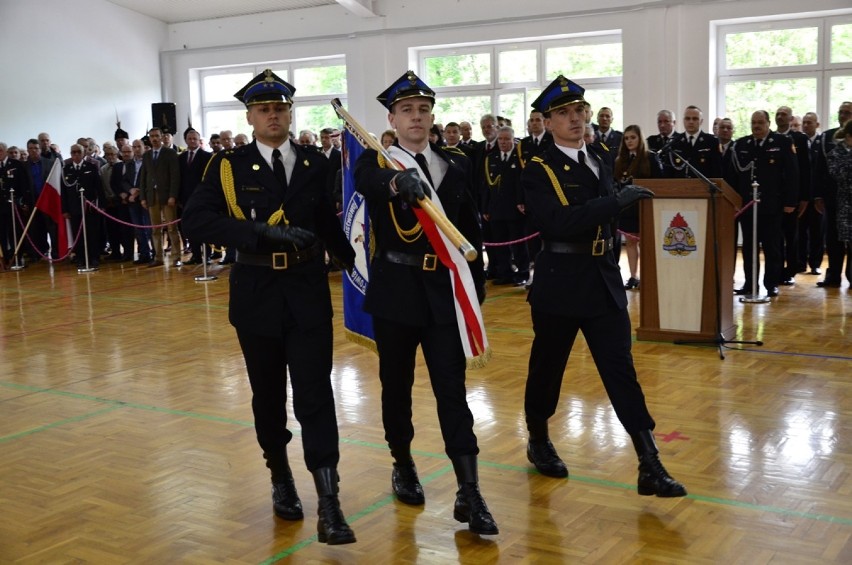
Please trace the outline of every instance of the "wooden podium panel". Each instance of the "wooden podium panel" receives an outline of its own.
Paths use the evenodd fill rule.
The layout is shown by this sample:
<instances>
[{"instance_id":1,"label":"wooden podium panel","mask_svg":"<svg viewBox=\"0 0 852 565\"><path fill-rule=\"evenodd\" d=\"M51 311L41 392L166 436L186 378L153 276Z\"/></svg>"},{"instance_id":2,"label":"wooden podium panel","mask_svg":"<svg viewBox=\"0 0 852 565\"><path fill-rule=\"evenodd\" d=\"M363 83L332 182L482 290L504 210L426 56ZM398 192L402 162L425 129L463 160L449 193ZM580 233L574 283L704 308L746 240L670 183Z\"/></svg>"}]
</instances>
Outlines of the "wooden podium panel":
<instances>
[{"instance_id":1,"label":"wooden podium panel","mask_svg":"<svg viewBox=\"0 0 852 565\"><path fill-rule=\"evenodd\" d=\"M718 331L727 340L734 335L732 282L734 277L736 229L734 214L741 206L741 197L722 179L711 179L721 190L713 194L701 179L641 179L634 182L655 192L655 198L640 201L640 261L641 276L640 299L640 324L637 330L637 339L659 341L692 340L715 340L717 336L716 307L717 299L715 242L718 254L719 298L721 313ZM713 203L715 203L715 222L713 215Z\"/></svg>"}]
</instances>

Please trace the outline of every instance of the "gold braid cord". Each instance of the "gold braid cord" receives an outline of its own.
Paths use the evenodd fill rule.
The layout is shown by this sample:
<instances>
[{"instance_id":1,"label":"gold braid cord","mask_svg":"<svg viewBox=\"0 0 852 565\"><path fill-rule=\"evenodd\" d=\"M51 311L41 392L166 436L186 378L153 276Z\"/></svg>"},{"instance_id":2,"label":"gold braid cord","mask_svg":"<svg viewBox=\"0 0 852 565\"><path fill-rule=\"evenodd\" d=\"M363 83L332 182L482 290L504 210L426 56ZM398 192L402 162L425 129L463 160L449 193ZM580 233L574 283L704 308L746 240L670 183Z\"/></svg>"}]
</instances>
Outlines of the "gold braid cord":
<instances>
[{"instance_id":1,"label":"gold braid cord","mask_svg":"<svg viewBox=\"0 0 852 565\"><path fill-rule=\"evenodd\" d=\"M489 163L490 156L486 156L485 163L484 162L485 171L484 169L486 182L490 189L499 184L501 180L501 176L499 173L493 180L490 174Z\"/></svg>"},{"instance_id":2,"label":"gold braid cord","mask_svg":"<svg viewBox=\"0 0 852 565\"><path fill-rule=\"evenodd\" d=\"M237 202L232 168L228 159L222 158L220 166L220 176L224 194L227 202L230 214L234 217L240 220L246 220L246 216L239 206ZM285 216L282 203L281 207L268 218L267 223L270 225L276 225L282 222L286 225L290 223Z\"/></svg>"},{"instance_id":3,"label":"gold braid cord","mask_svg":"<svg viewBox=\"0 0 852 565\"><path fill-rule=\"evenodd\" d=\"M550 180L560 202L564 206L568 206L568 202L557 178L553 170L539 157L533 157L531 160L538 163L542 166Z\"/></svg>"},{"instance_id":4,"label":"gold braid cord","mask_svg":"<svg viewBox=\"0 0 852 565\"><path fill-rule=\"evenodd\" d=\"M406 230L402 228L397 221L393 207L393 203L389 201L388 204L390 215L397 233L401 240L407 243L413 243L422 236L423 232L419 221L411 228ZM387 163L381 153L377 153L378 163L381 168L388 168Z\"/></svg>"}]
</instances>

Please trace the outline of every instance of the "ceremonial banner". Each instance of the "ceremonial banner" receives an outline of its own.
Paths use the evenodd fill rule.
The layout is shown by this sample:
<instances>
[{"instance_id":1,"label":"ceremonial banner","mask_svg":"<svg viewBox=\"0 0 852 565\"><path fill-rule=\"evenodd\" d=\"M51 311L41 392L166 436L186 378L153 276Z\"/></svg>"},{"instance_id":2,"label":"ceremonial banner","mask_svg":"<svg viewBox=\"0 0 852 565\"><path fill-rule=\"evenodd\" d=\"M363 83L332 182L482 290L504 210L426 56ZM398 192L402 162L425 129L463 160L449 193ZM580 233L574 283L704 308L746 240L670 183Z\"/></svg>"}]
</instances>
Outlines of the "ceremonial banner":
<instances>
[{"instance_id":1,"label":"ceremonial banner","mask_svg":"<svg viewBox=\"0 0 852 565\"><path fill-rule=\"evenodd\" d=\"M37 201L34 206L50 217L57 225L57 242L51 241L52 248L56 250L58 258L64 256L68 251L68 243L66 225L66 221L62 214L61 199L62 173L62 164L60 159L55 159L52 167Z\"/></svg>"},{"instance_id":2,"label":"ceremonial banner","mask_svg":"<svg viewBox=\"0 0 852 565\"><path fill-rule=\"evenodd\" d=\"M354 167L358 157L364 152L364 147L348 130L344 130L342 141L342 223L344 232L355 251L355 265L351 274L344 272L343 283L344 328L348 339L376 351L376 347L372 321L372 317L363 310L365 295L369 280L370 250L370 222L363 196L354 190Z\"/></svg>"}]
</instances>

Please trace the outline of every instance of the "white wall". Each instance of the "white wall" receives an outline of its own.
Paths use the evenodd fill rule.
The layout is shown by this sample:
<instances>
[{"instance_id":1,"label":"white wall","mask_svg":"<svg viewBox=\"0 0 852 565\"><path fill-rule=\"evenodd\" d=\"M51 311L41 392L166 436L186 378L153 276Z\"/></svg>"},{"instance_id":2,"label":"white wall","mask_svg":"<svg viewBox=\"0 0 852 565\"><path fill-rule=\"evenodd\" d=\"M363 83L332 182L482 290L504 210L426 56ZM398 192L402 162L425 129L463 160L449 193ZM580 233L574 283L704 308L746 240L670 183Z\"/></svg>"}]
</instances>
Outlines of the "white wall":
<instances>
[{"instance_id":1,"label":"white wall","mask_svg":"<svg viewBox=\"0 0 852 565\"><path fill-rule=\"evenodd\" d=\"M40 0L36 2L13 0L0 0L0 51L3 55L2 74L0 81L0 141L25 147L28 139L46 130L67 157L70 145L80 136L92 136L100 142L113 139L117 111L124 129L134 136L142 136L151 119L150 103L161 101L160 52L165 48L168 28L164 23L118 7L103 0Z\"/></svg>"},{"instance_id":2,"label":"white wall","mask_svg":"<svg viewBox=\"0 0 852 565\"><path fill-rule=\"evenodd\" d=\"M663 108L674 109L679 116L689 103L704 108L707 116L715 115L715 95L711 94L712 20L802 13L805 9L799 0L667 1L597 0L593 14L586 6L578 12L576 3L554 0L519 3L515 0L434 0L419 3L378 0L373 1L380 18L359 18L336 6L173 25L169 27L169 50L163 54L169 92L179 106L190 106L191 94L187 79L195 68L249 62L253 63L303 57L340 54L346 55L349 73L349 111L373 132L386 128L386 114L374 97L410 66L409 49L417 47L622 29L624 45L624 123L639 123L648 134L656 131L656 112ZM809 11L850 10L848 0L813 0L805 6ZM197 106L191 110L200 119Z\"/></svg>"}]
</instances>

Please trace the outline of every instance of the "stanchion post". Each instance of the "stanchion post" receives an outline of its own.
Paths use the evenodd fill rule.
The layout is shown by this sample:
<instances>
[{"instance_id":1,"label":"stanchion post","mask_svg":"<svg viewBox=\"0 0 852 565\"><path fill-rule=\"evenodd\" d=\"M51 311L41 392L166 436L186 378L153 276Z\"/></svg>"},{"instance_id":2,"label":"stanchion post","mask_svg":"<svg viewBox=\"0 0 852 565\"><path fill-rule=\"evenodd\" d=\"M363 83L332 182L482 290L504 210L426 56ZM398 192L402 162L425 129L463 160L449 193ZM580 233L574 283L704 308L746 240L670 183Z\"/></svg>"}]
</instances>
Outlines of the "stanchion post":
<instances>
[{"instance_id":1,"label":"stanchion post","mask_svg":"<svg viewBox=\"0 0 852 565\"><path fill-rule=\"evenodd\" d=\"M17 242L17 233L16 231L17 221L15 203L15 194L14 187L10 187L9 191L10 197L10 215L12 227L13 243ZM19 256L16 250L13 256L13 264L9 269L13 271L18 271L24 269L25 266L19 262Z\"/></svg>"},{"instance_id":2,"label":"stanchion post","mask_svg":"<svg viewBox=\"0 0 852 565\"><path fill-rule=\"evenodd\" d=\"M214 275L208 275L208 271L207 267L208 265L207 246L206 242L201 244L202 260L203 274L200 276L195 276L194 279L197 282L205 282L214 281L218 279L218 277Z\"/></svg>"},{"instance_id":3,"label":"stanchion post","mask_svg":"<svg viewBox=\"0 0 852 565\"><path fill-rule=\"evenodd\" d=\"M83 232L83 243L84 250L85 266L77 269L78 273L87 273L97 271L99 268L90 266L90 260L88 252L88 241L86 223L86 203L84 191L85 190L83 186L78 186L78 192L80 196L81 216L81 228Z\"/></svg>"},{"instance_id":4,"label":"stanchion post","mask_svg":"<svg viewBox=\"0 0 852 565\"><path fill-rule=\"evenodd\" d=\"M751 294L740 298L740 303L765 303L770 302L769 296L761 296L759 292L758 269L759 256L758 239L758 210L760 201L759 184L755 179L752 183L752 201L753 199L752 211L753 223L751 236L752 240L752 263L751 267L752 277L752 285Z\"/></svg>"}]
</instances>

